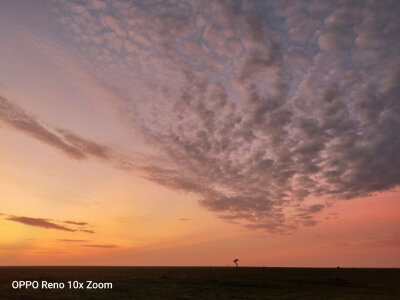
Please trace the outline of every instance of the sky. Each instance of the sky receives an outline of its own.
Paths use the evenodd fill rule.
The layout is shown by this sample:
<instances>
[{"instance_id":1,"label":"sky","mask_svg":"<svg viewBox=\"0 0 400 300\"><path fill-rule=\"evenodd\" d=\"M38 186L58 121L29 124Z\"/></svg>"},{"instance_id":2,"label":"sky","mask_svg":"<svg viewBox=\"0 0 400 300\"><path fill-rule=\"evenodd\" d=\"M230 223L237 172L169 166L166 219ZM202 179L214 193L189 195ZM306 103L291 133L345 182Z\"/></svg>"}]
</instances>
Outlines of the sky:
<instances>
[{"instance_id":1,"label":"sky","mask_svg":"<svg viewBox=\"0 0 400 300\"><path fill-rule=\"evenodd\" d=\"M235 258L246 266L343 267L400 267L400 4L397 0L371 1L156 1L91 0L83 1L3 0L0 6L0 265L134 265L221 266L232 265Z\"/></svg>"}]
</instances>

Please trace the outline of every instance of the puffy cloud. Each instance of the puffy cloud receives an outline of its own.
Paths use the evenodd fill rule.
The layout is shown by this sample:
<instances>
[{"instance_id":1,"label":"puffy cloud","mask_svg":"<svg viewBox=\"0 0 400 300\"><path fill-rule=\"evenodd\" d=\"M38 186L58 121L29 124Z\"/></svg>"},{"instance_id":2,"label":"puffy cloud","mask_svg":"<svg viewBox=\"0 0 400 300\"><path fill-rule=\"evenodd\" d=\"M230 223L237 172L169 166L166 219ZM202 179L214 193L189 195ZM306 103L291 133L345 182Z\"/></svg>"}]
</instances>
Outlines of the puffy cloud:
<instances>
[{"instance_id":1,"label":"puffy cloud","mask_svg":"<svg viewBox=\"0 0 400 300\"><path fill-rule=\"evenodd\" d=\"M124 109L124 121L167 157L168 167L147 162L139 167L141 176L165 186L199 195L199 203L229 222L238 222L250 228L261 228L276 232L287 232L300 226L312 226L318 223L317 215L324 207L336 200L350 199L393 188L400 183L400 137L398 130L400 124L398 47L393 47L393 42L398 40L399 25L397 18L400 8L398 1L298 1L206 2L187 1L163 2L112 1L94 11L79 11L68 3L60 11L73 19L81 30L92 27L98 30L86 30L87 38L76 34L71 26L64 28L77 42L91 50L102 81L127 95L119 103ZM66 153L70 146L81 154L108 158L110 151L60 132L63 137L61 147ZM56 139L47 133L35 134L39 129L28 131L43 141ZM25 128L7 119L15 128ZM60 145L58 140L51 145ZM86 41L99 41L93 44Z\"/></svg>"}]
</instances>

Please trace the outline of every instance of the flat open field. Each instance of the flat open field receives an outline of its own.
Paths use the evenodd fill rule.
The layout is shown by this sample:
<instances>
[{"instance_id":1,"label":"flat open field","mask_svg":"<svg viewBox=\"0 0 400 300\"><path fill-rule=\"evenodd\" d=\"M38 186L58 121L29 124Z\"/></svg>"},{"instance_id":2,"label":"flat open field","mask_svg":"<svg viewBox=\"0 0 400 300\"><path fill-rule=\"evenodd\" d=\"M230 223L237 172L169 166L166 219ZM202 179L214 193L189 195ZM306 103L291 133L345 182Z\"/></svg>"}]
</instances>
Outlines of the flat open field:
<instances>
[{"instance_id":1,"label":"flat open field","mask_svg":"<svg viewBox=\"0 0 400 300\"><path fill-rule=\"evenodd\" d=\"M400 269L326 269L304 268L247 268L243 267L238 269L225 267L0 267L0 299L400 299ZM39 285L39 289L12 289L13 280L37 280ZM64 289L48 290L40 288L43 281L65 283ZM88 280L98 283L103 283L104 289L86 289ZM77 281L83 283L83 289L68 289L68 281ZM109 285L105 283L112 283L112 290Z\"/></svg>"}]
</instances>

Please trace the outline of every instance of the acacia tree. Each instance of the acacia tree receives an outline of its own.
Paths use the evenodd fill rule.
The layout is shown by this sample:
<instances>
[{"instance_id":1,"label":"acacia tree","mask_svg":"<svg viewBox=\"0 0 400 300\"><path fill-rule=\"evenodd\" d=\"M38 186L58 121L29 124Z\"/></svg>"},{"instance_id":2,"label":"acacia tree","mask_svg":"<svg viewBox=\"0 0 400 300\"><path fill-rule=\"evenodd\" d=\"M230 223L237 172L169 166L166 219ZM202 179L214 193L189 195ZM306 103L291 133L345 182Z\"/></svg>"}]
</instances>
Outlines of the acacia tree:
<instances>
[{"instance_id":1,"label":"acacia tree","mask_svg":"<svg viewBox=\"0 0 400 300\"><path fill-rule=\"evenodd\" d=\"M238 263L239 259L235 258L237 259L234 259L233 261L238 269Z\"/></svg>"}]
</instances>

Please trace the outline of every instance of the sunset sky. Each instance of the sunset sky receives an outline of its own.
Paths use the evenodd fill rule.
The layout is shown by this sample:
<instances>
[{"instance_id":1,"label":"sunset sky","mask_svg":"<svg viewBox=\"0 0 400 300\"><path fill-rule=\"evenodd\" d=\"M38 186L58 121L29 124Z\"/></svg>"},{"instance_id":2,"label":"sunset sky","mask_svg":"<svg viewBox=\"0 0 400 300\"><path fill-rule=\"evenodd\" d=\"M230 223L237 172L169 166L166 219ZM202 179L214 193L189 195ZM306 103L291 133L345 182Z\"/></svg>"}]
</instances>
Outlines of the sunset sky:
<instances>
[{"instance_id":1,"label":"sunset sky","mask_svg":"<svg viewBox=\"0 0 400 300\"><path fill-rule=\"evenodd\" d=\"M232 260L238 257L241 265L256 266L365 267L400 267L400 2L396 0L356 1L150 1L94 0L83 1L1 0L0 8L0 265L233 265Z\"/></svg>"}]
</instances>

